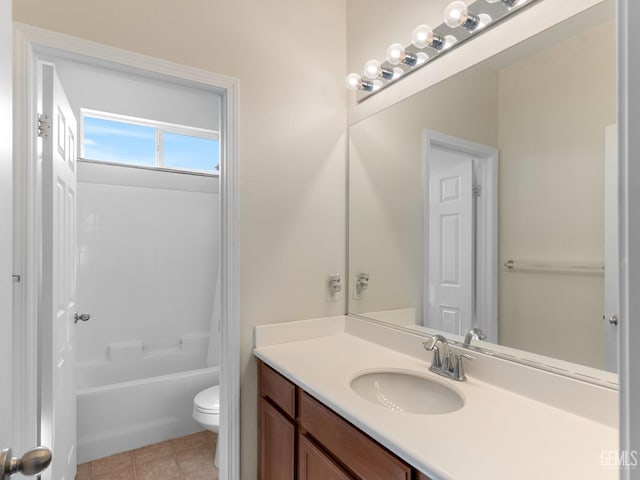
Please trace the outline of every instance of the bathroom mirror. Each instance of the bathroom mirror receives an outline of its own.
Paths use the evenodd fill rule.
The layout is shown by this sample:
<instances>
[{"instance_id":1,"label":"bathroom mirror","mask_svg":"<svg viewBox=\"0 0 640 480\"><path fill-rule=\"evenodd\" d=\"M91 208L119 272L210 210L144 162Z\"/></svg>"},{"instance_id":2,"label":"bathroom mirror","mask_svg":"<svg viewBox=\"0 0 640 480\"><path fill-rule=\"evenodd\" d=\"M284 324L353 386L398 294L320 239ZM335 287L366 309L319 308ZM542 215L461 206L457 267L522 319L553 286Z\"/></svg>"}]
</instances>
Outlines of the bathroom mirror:
<instances>
[{"instance_id":1,"label":"bathroom mirror","mask_svg":"<svg viewBox=\"0 0 640 480\"><path fill-rule=\"evenodd\" d=\"M349 313L419 332L443 332L447 337L461 342L467 329L479 325L489 336L484 342L473 341L473 345L532 363L614 381L617 361L615 315L617 311L617 157L615 149L616 87L614 1L607 0L533 37L361 121L350 127L349 171Z\"/></svg>"}]
</instances>

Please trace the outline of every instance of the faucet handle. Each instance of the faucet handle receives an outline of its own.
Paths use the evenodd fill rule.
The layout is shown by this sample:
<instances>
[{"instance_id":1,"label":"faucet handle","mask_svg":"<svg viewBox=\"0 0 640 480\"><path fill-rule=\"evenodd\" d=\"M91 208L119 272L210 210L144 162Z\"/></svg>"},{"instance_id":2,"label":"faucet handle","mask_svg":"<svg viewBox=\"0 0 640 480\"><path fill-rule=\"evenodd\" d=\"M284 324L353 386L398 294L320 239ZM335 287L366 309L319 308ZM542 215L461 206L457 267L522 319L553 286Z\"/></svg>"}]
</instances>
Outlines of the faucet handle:
<instances>
[{"instance_id":1,"label":"faucet handle","mask_svg":"<svg viewBox=\"0 0 640 480\"><path fill-rule=\"evenodd\" d=\"M431 369L440 369L442 365L441 358L440 359L439 349L436 342L426 341L422 343L426 351L433 351L433 358L432 362Z\"/></svg>"},{"instance_id":2,"label":"faucet handle","mask_svg":"<svg viewBox=\"0 0 640 480\"><path fill-rule=\"evenodd\" d=\"M453 378L458 381L462 381L466 380L466 376L464 371L462 358L470 360L476 360L476 357L463 353L457 353L455 356L455 361L453 371Z\"/></svg>"}]
</instances>

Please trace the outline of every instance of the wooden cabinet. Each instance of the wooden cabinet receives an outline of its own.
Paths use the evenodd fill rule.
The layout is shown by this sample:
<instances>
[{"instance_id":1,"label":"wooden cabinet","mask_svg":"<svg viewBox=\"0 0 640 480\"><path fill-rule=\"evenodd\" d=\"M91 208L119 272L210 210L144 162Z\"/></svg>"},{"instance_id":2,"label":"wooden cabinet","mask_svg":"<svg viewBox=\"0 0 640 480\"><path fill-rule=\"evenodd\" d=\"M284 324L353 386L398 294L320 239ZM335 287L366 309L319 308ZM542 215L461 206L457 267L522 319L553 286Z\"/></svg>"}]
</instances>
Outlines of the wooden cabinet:
<instances>
[{"instance_id":1,"label":"wooden cabinet","mask_svg":"<svg viewBox=\"0 0 640 480\"><path fill-rule=\"evenodd\" d=\"M300 390L298 400L298 425L311 436L337 459L359 478L369 480L412 480L412 469L383 447L308 394Z\"/></svg>"},{"instance_id":2,"label":"wooden cabinet","mask_svg":"<svg viewBox=\"0 0 640 480\"><path fill-rule=\"evenodd\" d=\"M301 433L298 438L299 442L298 457L298 480L355 480L339 466L307 437Z\"/></svg>"},{"instance_id":3,"label":"wooden cabinet","mask_svg":"<svg viewBox=\"0 0 640 480\"><path fill-rule=\"evenodd\" d=\"M263 480L295 480L295 453L296 431L295 424L283 415L266 399L261 397L259 411L259 472L258 479Z\"/></svg>"},{"instance_id":4,"label":"wooden cabinet","mask_svg":"<svg viewBox=\"0 0 640 480\"><path fill-rule=\"evenodd\" d=\"M259 362L259 480L430 480L427 476L417 471L317 400L263 363Z\"/></svg>"},{"instance_id":5,"label":"wooden cabinet","mask_svg":"<svg viewBox=\"0 0 640 480\"><path fill-rule=\"evenodd\" d=\"M259 457L258 480L294 480L296 476L295 469L297 430L295 418L296 386L269 367L260 362L259 367Z\"/></svg>"},{"instance_id":6,"label":"wooden cabinet","mask_svg":"<svg viewBox=\"0 0 640 480\"><path fill-rule=\"evenodd\" d=\"M431 478L426 476L426 475L420 472L417 472L416 479L417 480L431 480Z\"/></svg>"}]
</instances>

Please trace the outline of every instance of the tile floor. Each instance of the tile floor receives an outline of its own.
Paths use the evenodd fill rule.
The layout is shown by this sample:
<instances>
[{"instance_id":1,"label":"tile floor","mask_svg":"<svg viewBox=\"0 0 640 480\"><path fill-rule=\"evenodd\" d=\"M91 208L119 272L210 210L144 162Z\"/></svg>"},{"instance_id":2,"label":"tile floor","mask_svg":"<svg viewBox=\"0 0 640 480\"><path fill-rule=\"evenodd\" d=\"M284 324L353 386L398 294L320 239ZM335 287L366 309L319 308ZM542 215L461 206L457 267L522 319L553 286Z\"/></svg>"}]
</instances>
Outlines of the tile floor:
<instances>
[{"instance_id":1,"label":"tile floor","mask_svg":"<svg viewBox=\"0 0 640 480\"><path fill-rule=\"evenodd\" d=\"M213 463L216 444L216 433L205 431L159 443L78 465L76 480L219 480L218 470Z\"/></svg>"}]
</instances>

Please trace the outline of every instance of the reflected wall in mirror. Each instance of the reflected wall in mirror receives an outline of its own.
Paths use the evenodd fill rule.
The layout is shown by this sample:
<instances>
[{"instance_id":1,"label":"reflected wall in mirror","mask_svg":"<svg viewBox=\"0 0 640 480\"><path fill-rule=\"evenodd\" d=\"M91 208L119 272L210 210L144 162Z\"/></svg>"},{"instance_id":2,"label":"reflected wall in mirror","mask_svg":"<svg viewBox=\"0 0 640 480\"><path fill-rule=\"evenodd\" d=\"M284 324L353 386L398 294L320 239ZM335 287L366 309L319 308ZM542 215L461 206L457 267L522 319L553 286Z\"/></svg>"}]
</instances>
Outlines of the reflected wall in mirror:
<instances>
[{"instance_id":1,"label":"reflected wall in mirror","mask_svg":"<svg viewBox=\"0 0 640 480\"><path fill-rule=\"evenodd\" d=\"M463 335L470 326L480 326L500 345L598 369L615 370L617 328L607 320L617 309L616 256L617 234L617 158L615 152L616 88L614 1L608 0L350 127L349 234L350 312L416 330L432 329L446 332L448 337ZM497 152L497 169L485 168L491 151ZM369 276L364 288L357 282L362 273Z\"/></svg>"}]
</instances>

